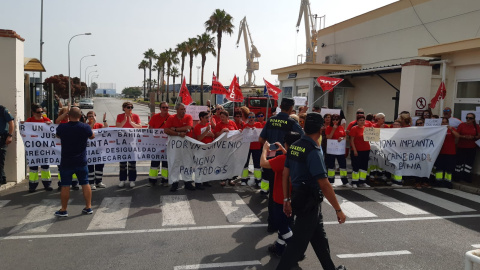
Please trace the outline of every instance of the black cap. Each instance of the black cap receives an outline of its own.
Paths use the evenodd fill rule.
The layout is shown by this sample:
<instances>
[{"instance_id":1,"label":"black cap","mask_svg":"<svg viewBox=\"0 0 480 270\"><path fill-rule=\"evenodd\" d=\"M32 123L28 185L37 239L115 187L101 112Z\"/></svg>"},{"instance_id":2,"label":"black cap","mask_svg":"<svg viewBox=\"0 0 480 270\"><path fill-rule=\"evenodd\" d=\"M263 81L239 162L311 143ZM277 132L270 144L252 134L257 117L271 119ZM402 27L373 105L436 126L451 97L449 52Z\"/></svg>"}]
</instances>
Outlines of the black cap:
<instances>
[{"instance_id":1,"label":"black cap","mask_svg":"<svg viewBox=\"0 0 480 270\"><path fill-rule=\"evenodd\" d=\"M307 114L304 127L304 130L306 134L313 134L319 132L322 127L324 123L323 117L322 117L320 113L313 112Z\"/></svg>"},{"instance_id":2,"label":"black cap","mask_svg":"<svg viewBox=\"0 0 480 270\"><path fill-rule=\"evenodd\" d=\"M282 98L281 105L281 107L287 106L288 107L294 106L295 102L294 103L294 99L290 98Z\"/></svg>"}]
</instances>

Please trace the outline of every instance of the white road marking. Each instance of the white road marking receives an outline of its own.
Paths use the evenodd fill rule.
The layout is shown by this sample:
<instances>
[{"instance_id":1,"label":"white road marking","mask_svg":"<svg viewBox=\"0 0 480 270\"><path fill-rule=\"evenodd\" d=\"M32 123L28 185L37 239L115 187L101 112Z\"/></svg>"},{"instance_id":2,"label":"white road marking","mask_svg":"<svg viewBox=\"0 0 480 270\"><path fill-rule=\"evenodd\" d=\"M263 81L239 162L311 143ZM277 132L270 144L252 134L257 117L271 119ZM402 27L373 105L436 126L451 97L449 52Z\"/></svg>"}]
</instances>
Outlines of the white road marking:
<instances>
[{"instance_id":1,"label":"white road marking","mask_svg":"<svg viewBox=\"0 0 480 270\"><path fill-rule=\"evenodd\" d=\"M472 247L476 248L480 248L480 244L476 244L472 245Z\"/></svg>"},{"instance_id":2,"label":"white road marking","mask_svg":"<svg viewBox=\"0 0 480 270\"><path fill-rule=\"evenodd\" d=\"M426 202L445 209L455 213L462 212L466 212L475 211L475 210L459 204L440 198L417 190L411 189L396 189L397 192L400 192Z\"/></svg>"},{"instance_id":3,"label":"white road marking","mask_svg":"<svg viewBox=\"0 0 480 270\"><path fill-rule=\"evenodd\" d=\"M118 229L126 228L126 223L128 216L131 201L131 197L107 197L102 200L100 207L94 212L94 216L92 220L87 229L88 230Z\"/></svg>"},{"instance_id":4,"label":"white road marking","mask_svg":"<svg viewBox=\"0 0 480 270\"><path fill-rule=\"evenodd\" d=\"M36 206L28 213L26 217L21 220L8 234L25 233L45 233L58 218L54 215L55 211L58 211L61 207L59 199L43 199L40 203L40 205Z\"/></svg>"},{"instance_id":5,"label":"white road marking","mask_svg":"<svg viewBox=\"0 0 480 270\"><path fill-rule=\"evenodd\" d=\"M343 212L347 217L352 218L359 218L378 217L375 214L349 201L338 195L336 195L338 201ZM331 205L325 198L324 202L325 202L330 205Z\"/></svg>"},{"instance_id":6,"label":"white road marking","mask_svg":"<svg viewBox=\"0 0 480 270\"><path fill-rule=\"evenodd\" d=\"M355 190L355 192L360 194L378 203L387 207L404 215L416 215L429 214L429 213L421 209L406 203L404 203L393 198L385 195L377 191L371 190Z\"/></svg>"},{"instance_id":7,"label":"white road marking","mask_svg":"<svg viewBox=\"0 0 480 270\"><path fill-rule=\"evenodd\" d=\"M160 197L161 204L162 210L162 226L171 226L192 225L196 224L193 216L189 202L186 195L166 195Z\"/></svg>"},{"instance_id":8,"label":"white road marking","mask_svg":"<svg viewBox=\"0 0 480 270\"><path fill-rule=\"evenodd\" d=\"M478 195L465 192L459 190L444 188L434 188L437 190L454 195L477 203L480 203L480 196Z\"/></svg>"},{"instance_id":9,"label":"white road marking","mask_svg":"<svg viewBox=\"0 0 480 270\"><path fill-rule=\"evenodd\" d=\"M245 203L238 194L234 193L223 193L219 194L212 194L230 223L249 222L247 223L260 222L258 218Z\"/></svg>"},{"instance_id":10,"label":"white road marking","mask_svg":"<svg viewBox=\"0 0 480 270\"><path fill-rule=\"evenodd\" d=\"M412 253L406 250L403 250L399 251L393 251L379 252L367 253L347 254L338 254L337 257L342 258L362 258L371 257L384 256L403 255L407 255L412 254Z\"/></svg>"},{"instance_id":11,"label":"white road marking","mask_svg":"<svg viewBox=\"0 0 480 270\"><path fill-rule=\"evenodd\" d=\"M175 265L174 270L186 270L197 269L216 268L235 267L242 266L246 266L261 265L261 262L257 260L258 261L251 261L231 262L219 263L199 264L192 265L176 266Z\"/></svg>"},{"instance_id":12,"label":"white road marking","mask_svg":"<svg viewBox=\"0 0 480 270\"><path fill-rule=\"evenodd\" d=\"M10 200L0 200L0 208L4 207L4 206L10 202Z\"/></svg>"}]
</instances>

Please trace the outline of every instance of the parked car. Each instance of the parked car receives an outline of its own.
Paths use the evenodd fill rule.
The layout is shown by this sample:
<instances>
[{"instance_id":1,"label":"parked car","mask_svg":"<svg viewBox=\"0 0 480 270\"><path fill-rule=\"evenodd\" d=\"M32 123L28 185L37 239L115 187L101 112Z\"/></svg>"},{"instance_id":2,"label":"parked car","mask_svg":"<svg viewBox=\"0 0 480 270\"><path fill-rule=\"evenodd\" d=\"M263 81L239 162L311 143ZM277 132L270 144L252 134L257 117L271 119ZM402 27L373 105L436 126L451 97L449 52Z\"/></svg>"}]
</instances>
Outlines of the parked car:
<instances>
[{"instance_id":1,"label":"parked car","mask_svg":"<svg viewBox=\"0 0 480 270\"><path fill-rule=\"evenodd\" d=\"M85 108L89 108L93 109L94 108L94 104L92 99L81 99L79 103L79 108L81 109Z\"/></svg>"}]
</instances>

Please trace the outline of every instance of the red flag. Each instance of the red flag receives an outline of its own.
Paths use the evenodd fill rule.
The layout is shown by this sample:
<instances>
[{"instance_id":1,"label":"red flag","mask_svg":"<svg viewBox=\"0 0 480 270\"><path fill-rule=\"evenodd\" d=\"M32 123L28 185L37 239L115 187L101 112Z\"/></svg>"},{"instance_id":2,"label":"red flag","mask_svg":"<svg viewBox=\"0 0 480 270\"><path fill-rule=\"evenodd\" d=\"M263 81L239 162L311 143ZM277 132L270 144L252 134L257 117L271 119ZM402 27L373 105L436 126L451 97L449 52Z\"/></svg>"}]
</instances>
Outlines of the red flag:
<instances>
[{"instance_id":1,"label":"red flag","mask_svg":"<svg viewBox=\"0 0 480 270\"><path fill-rule=\"evenodd\" d=\"M441 82L440 86L439 87L435 96L433 97L429 106L431 107L429 108L435 108L437 102L441 99L445 99L446 93L446 88L444 82Z\"/></svg>"},{"instance_id":2,"label":"red flag","mask_svg":"<svg viewBox=\"0 0 480 270\"><path fill-rule=\"evenodd\" d=\"M334 87L344 80L340 78L335 78L323 76L319 76L316 80L324 92L327 91L332 91Z\"/></svg>"},{"instance_id":3,"label":"red flag","mask_svg":"<svg viewBox=\"0 0 480 270\"><path fill-rule=\"evenodd\" d=\"M274 100L278 100L278 93L279 95L282 91L278 88L264 79L264 82L269 95L271 95Z\"/></svg>"},{"instance_id":4,"label":"red flag","mask_svg":"<svg viewBox=\"0 0 480 270\"><path fill-rule=\"evenodd\" d=\"M187 87L186 86L186 81L185 76L182 84L181 87L179 94L179 98L180 96L182 99L182 101L185 105L189 105L193 101L191 97Z\"/></svg>"},{"instance_id":5,"label":"red flag","mask_svg":"<svg viewBox=\"0 0 480 270\"><path fill-rule=\"evenodd\" d=\"M216 77L213 71L212 83L212 87L211 92L213 94L222 94L227 95L228 93L228 92L222 84L219 81L218 82Z\"/></svg>"},{"instance_id":6,"label":"red flag","mask_svg":"<svg viewBox=\"0 0 480 270\"><path fill-rule=\"evenodd\" d=\"M236 75L235 75L229 87L228 92L226 96L227 100L235 102L242 102L244 99L241 89L238 82Z\"/></svg>"}]
</instances>

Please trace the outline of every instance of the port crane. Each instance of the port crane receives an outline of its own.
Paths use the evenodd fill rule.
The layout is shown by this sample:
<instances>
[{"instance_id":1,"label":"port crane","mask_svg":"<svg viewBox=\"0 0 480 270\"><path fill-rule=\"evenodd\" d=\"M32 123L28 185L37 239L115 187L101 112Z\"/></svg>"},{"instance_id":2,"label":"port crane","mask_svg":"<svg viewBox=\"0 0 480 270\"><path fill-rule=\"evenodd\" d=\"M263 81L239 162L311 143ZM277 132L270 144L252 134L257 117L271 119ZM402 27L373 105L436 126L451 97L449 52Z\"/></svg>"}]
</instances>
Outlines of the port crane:
<instances>
[{"instance_id":1,"label":"port crane","mask_svg":"<svg viewBox=\"0 0 480 270\"><path fill-rule=\"evenodd\" d=\"M305 62L314 63L316 62L317 35L316 25L318 16L316 14L312 15L311 12L309 0L301 0L298 20L296 26L298 33L302 18L303 16L305 26L306 42L306 58Z\"/></svg>"},{"instance_id":2,"label":"port crane","mask_svg":"<svg viewBox=\"0 0 480 270\"><path fill-rule=\"evenodd\" d=\"M241 86L255 86L255 76L254 71L259 69L259 64L258 59L261 55L256 48L253 43L248 25L245 16L240 22L238 39L236 44L238 49L240 39L243 33L247 64L246 65L246 73L244 77L245 84ZM249 47L249 39L251 45ZM252 79L253 76L253 81Z\"/></svg>"}]
</instances>

